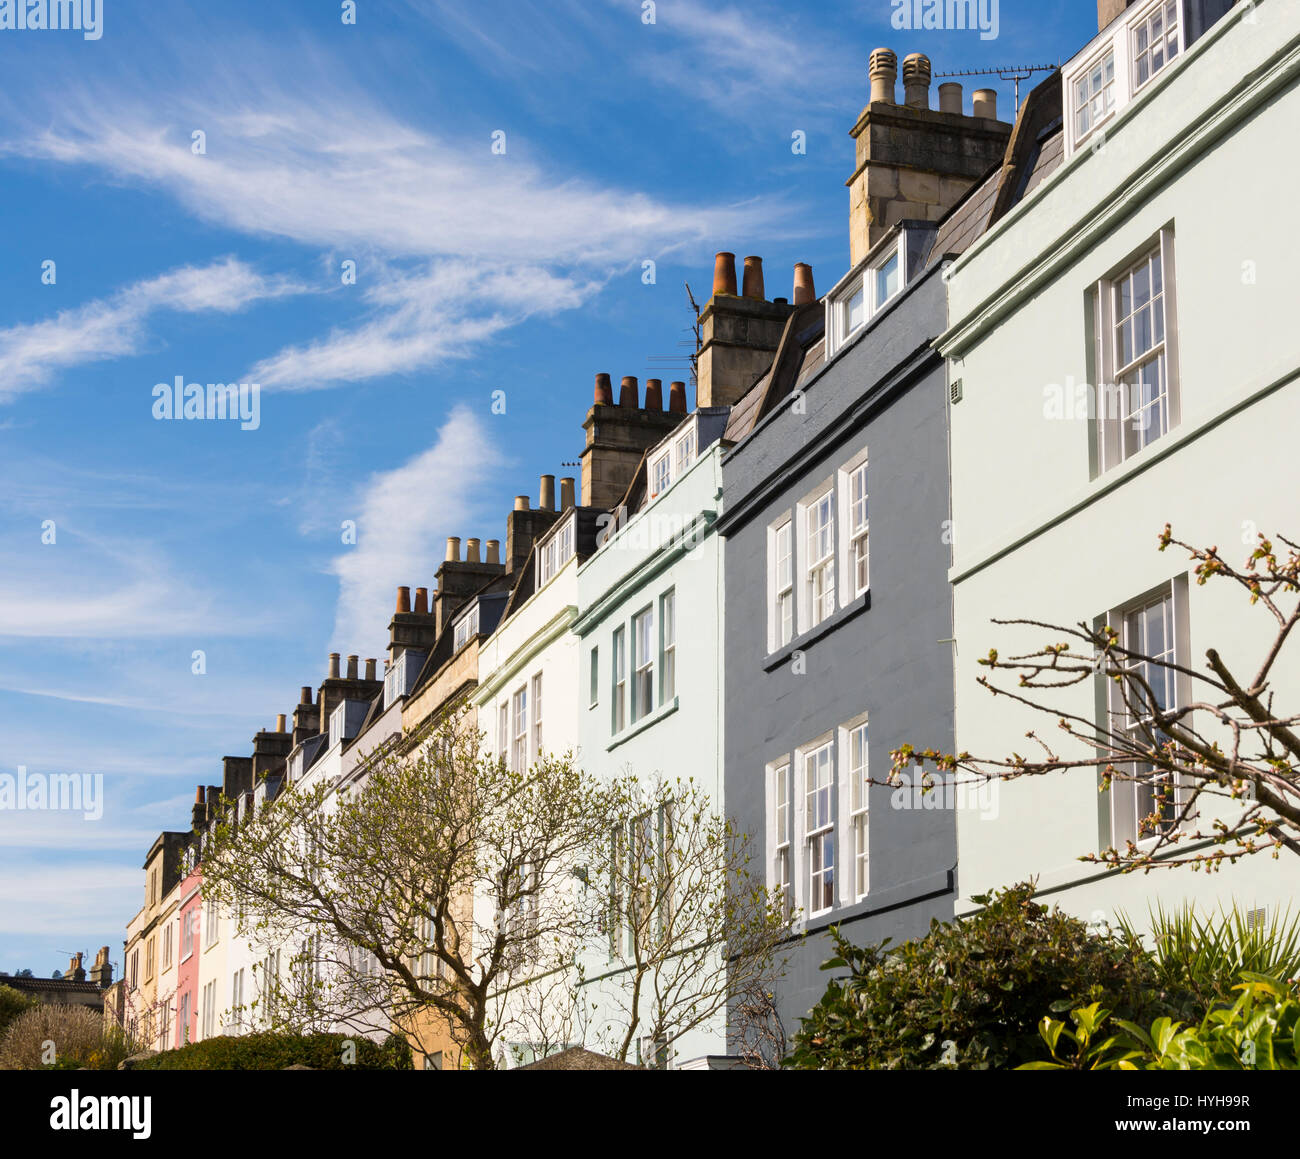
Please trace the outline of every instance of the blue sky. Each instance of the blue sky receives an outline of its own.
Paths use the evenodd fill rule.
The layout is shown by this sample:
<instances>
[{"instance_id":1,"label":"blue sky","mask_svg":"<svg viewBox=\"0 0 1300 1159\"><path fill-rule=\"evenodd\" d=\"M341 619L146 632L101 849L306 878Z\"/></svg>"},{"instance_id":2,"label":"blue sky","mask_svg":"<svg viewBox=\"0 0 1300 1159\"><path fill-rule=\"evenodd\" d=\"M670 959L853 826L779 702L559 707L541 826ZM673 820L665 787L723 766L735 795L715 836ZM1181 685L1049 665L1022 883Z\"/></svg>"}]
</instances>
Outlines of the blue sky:
<instances>
[{"instance_id":1,"label":"blue sky","mask_svg":"<svg viewBox=\"0 0 1300 1159\"><path fill-rule=\"evenodd\" d=\"M329 651L382 657L395 587L431 586L446 535L500 539L511 500L578 457L594 373L671 378L651 357L679 353L691 325L683 281L704 301L717 249L764 256L768 296L789 295L794 262L811 262L821 290L846 273L850 129L867 98L870 50L926 51L936 72L1065 60L1096 32L1092 0L1001 0L998 35L893 29L888 0L729 3L724 0L659 0L652 25L636 0L358 0L356 25L344 25L334 0L104 1L103 37L88 42L75 32L0 31L0 640L0 772L102 774L104 816L0 812L0 969L51 973L74 950L110 945L119 970L125 925L143 902L142 858L159 830L185 828L196 783L219 782L222 754L248 755L252 737L323 678ZM155 421L152 388L179 375L189 382L258 382L261 424ZM341 542L344 520L358 523L356 546ZM356 285L341 283L343 261L357 262ZM791 153L793 131L807 134L806 155ZM494 390L506 391L506 414L491 413ZM206 653L206 674L192 674L193 652ZM655 285L642 283L644 261L657 263ZM995 81L1006 117L1011 86Z\"/></svg>"}]
</instances>

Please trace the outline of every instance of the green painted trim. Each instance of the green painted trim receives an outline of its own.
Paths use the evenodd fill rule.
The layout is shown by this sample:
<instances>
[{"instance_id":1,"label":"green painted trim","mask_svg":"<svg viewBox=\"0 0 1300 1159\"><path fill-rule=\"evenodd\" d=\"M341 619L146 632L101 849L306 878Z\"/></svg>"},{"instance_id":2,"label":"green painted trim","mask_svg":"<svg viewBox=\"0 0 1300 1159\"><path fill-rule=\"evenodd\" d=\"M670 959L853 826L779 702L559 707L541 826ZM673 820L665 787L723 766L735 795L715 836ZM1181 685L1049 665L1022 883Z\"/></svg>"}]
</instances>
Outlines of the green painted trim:
<instances>
[{"instance_id":1,"label":"green painted trim","mask_svg":"<svg viewBox=\"0 0 1300 1159\"><path fill-rule=\"evenodd\" d=\"M507 665L501 668L487 681L480 683L471 700L476 706L481 708L492 700L500 689L505 685L538 654L557 639L568 633L577 614L576 605L566 605L550 620L525 640L523 644L513 652Z\"/></svg>"},{"instance_id":2,"label":"green painted trim","mask_svg":"<svg viewBox=\"0 0 1300 1159\"><path fill-rule=\"evenodd\" d=\"M1178 429L1153 444L1135 458L1100 477L1091 491L1051 517L993 550L973 564L949 570L949 583L955 585L971 577L1086 509L1139 475L1159 464L1252 406L1300 378L1300 368L1296 368L1194 427Z\"/></svg>"},{"instance_id":3,"label":"green painted trim","mask_svg":"<svg viewBox=\"0 0 1300 1159\"><path fill-rule=\"evenodd\" d=\"M1227 98L1186 132L1180 141L1159 152L1134 174L1116 182L1114 196L1065 228L1054 243L965 315L967 320L952 327L936 339L935 345L946 358L958 359L1007 316L1032 297L1059 272L1087 254L1134 212L1137 205L1148 200L1281 90L1290 86L1300 72L1300 37L1293 38L1239 83ZM1178 73L1168 77L1165 87L1183 75L1208 48L1228 33L1249 9L1239 5L1194 44ZM949 281L1024 215L1014 211L993 227L949 269L946 277ZM1053 188L1094 156L1089 150L1080 150L1039 189ZM1137 114L1150 104L1149 98L1132 102L1107 132L1108 139L1132 125ZM1038 200L1022 202L1026 214Z\"/></svg>"},{"instance_id":4,"label":"green painted trim","mask_svg":"<svg viewBox=\"0 0 1300 1159\"><path fill-rule=\"evenodd\" d=\"M605 747L607 752L611 751L634 738L677 711L679 707L679 697L675 696L670 704L662 705L614 737Z\"/></svg>"}]
</instances>

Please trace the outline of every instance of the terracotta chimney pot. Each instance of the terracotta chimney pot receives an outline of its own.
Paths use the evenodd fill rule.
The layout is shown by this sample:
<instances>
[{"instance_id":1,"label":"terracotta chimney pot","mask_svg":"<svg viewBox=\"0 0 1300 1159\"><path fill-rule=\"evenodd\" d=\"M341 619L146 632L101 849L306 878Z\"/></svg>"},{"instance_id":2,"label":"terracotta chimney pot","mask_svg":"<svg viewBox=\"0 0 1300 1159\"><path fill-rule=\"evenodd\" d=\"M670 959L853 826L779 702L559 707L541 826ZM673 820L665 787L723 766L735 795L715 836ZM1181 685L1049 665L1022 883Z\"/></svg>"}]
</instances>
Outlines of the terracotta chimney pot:
<instances>
[{"instance_id":1,"label":"terracotta chimney pot","mask_svg":"<svg viewBox=\"0 0 1300 1159\"><path fill-rule=\"evenodd\" d=\"M610 375L606 373L598 373L595 377L594 405L613 406L612 384Z\"/></svg>"},{"instance_id":2,"label":"terracotta chimney pot","mask_svg":"<svg viewBox=\"0 0 1300 1159\"><path fill-rule=\"evenodd\" d=\"M662 411L663 407L662 390L662 379L647 379L646 383L644 408L649 411Z\"/></svg>"},{"instance_id":3,"label":"terracotta chimney pot","mask_svg":"<svg viewBox=\"0 0 1300 1159\"><path fill-rule=\"evenodd\" d=\"M405 614L411 612L410 588L406 586L402 586L397 589L396 614Z\"/></svg>"},{"instance_id":4,"label":"terracotta chimney pot","mask_svg":"<svg viewBox=\"0 0 1300 1159\"><path fill-rule=\"evenodd\" d=\"M670 384L669 413L686 414L688 411L685 382L675 381Z\"/></svg>"},{"instance_id":5,"label":"terracotta chimney pot","mask_svg":"<svg viewBox=\"0 0 1300 1159\"><path fill-rule=\"evenodd\" d=\"M744 298L762 301L766 301L762 264L762 258L757 256L748 256L744 260L743 294Z\"/></svg>"},{"instance_id":6,"label":"terracotta chimney pot","mask_svg":"<svg viewBox=\"0 0 1300 1159\"><path fill-rule=\"evenodd\" d=\"M735 254L728 252L718 252L715 258L715 270L713 288L713 294L725 294L736 295L737 289Z\"/></svg>"},{"instance_id":7,"label":"terracotta chimney pot","mask_svg":"<svg viewBox=\"0 0 1300 1159\"><path fill-rule=\"evenodd\" d=\"M621 385L619 401L619 407L634 409L639 409L639 398L638 379L634 376L624 376Z\"/></svg>"},{"instance_id":8,"label":"terracotta chimney pot","mask_svg":"<svg viewBox=\"0 0 1300 1159\"><path fill-rule=\"evenodd\" d=\"M817 300L812 269L810 265L803 263L797 263L794 269L793 303L797 306L808 304Z\"/></svg>"}]
</instances>

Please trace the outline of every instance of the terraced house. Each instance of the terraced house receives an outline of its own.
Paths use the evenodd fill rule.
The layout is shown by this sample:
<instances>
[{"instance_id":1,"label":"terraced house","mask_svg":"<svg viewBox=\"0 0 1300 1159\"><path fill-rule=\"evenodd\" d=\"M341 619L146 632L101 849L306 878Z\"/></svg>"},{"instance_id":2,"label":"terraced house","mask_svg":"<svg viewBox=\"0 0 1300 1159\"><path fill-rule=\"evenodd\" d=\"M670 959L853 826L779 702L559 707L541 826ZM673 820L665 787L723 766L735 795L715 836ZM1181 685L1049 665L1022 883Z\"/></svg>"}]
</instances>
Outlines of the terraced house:
<instances>
[{"instance_id":1,"label":"terraced house","mask_svg":"<svg viewBox=\"0 0 1300 1159\"><path fill-rule=\"evenodd\" d=\"M762 259L717 253L711 297L699 313L692 409L686 383L624 377L596 376L577 479L541 476L538 494L517 496L502 539L451 538L431 586L398 587L385 664L332 654L324 681L253 741L252 757L225 757L221 786L199 786L190 833L162 833L146 856L145 907L129 922L125 978L111 1005L162 1045L265 1025L271 992L293 963L377 977L375 958L311 941L249 945L202 895L203 836L228 804L245 820L288 787L328 786L327 807L363 784L379 753L426 743L433 725L455 709L510 774L568 755L599 783L690 779L744 836L790 927L770 1017L786 1037L824 992L831 925L859 945L905 940L978 907L981 894L1033 878L1041 896L1097 922L1187 900L1269 911L1295 894L1295 870L1259 857L1217 874L1122 875L1078 859L1149 839L1143 820L1174 828L1181 785L1151 775L1105 789L1093 770L956 792L948 781L886 783L900 747L1007 757L1043 719L976 684L988 651L1029 652L1043 640L994 619L1111 625L1130 648L1192 668L1211 645L1245 664L1266 646L1266 624L1242 602L1195 583L1185 559L1155 549L1165 521L1192 542L1248 545L1257 531L1296 531L1300 465L1276 448L1300 405L1293 313L1300 242L1273 214L1238 211L1241 185L1289 191L1300 176L1291 138L1300 114L1300 10L1292 0L1100 0L1097 35L1030 93L1011 124L998 117L996 93L933 82L929 59L879 48L870 59L870 98L851 127L848 264L820 297L809 266L796 265L790 297L767 297ZM653 1067L718 1070L735 1065L746 1018L736 1003L670 1035L641 1029L650 994L632 990L634 914L664 924L674 899L646 906L618 884L618 867L664 859L677 823L670 804L609 823L607 877L563 860L554 876L596 919L597 940L556 950L543 972L532 956L494 995L511 1027L490 1054L503 1067L529 1066L564 1049L630 1043L629 1060ZM536 931L536 895L511 910L502 899L538 858L530 838L519 871L476 870L478 885L444 916L469 955L503 929ZM394 1028L371 1009L311 1028L409 1037L421 1070L462 1068L461 1036L432 1010ZM1080 719L1125 720L1103 680L1090 675L1061 701ZM1294 664L1273 678L1280 700L1300 699ZM699 969L722 972L739 958L714 945ZM1161 687L1168 704L1191 695L1182 674ZM442 969L427 952L412 967L427 977ZM434 914L414 934L429 944Z\"/></svg>"},{"instance_id":2,"label":"terraced house","mask_svg":"<svg viewBox=\"0 0 1300 1159\"><path fill-rule=\"evenodd\" d=\"M1155 550L1166 520L1183 539L1244 558L1257 532L1295 532L1299 489L1295 456L1268 454L1300 408L1293 316L1300 245L1293 230L1223 199L1247 175L1253 189L1290 189L1299 176L1294 150L1279 147L1300 119L1300 9L1285 0L1240 4L1150 1L1100 5L1100 29L1030 101L1021 122L1047 176L962 255L949 275L949 323L939 342L949 362L954 550L951 573L957 642L956 746L984 757L1006 756L1028 729L1054 723L977 687L977 660L995 646L1007 656L1043 646L1042 633L993 627L992 618L1112 624L1126 647L1200 670L1208 647L1253 673L1273 633L1260 614L1222 590L1197 585L1184 552ZM1250 911L1286 905L1295 894L1295 872L1264 855L1211 875L1177 871L1122 877L1076 858L1156 838L1141 822L1157 809L1162 828L1174 824L1179 786L1158 807L1155 780L1119 783L1103 794L1091 769L1003 785L997 818L959 813L960 911L987 888L1035 875L1041 895L1090 920L1146 919L1149 907L1194 899L1210 908L1233 899ZM1117 711L1100 679L1061 698L1058 710L1101 719ZM1272 687L1281 704L1296 703L1300 677L1293 667L1275 670ZM1170 677L1166 704L1187 704L1188 682Z\"/></svg>"}]
</instances>

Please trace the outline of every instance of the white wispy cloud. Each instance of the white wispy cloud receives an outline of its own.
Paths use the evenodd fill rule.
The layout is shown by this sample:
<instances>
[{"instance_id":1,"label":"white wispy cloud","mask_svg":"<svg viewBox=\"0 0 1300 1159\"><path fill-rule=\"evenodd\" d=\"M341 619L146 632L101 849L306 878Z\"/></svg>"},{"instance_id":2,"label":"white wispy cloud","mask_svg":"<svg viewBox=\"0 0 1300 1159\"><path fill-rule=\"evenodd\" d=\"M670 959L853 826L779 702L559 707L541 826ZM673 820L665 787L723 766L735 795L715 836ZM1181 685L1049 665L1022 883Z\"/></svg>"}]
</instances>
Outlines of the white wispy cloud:
<instances>
[{"instance_id":1,"label":"white wispy cloud","mask_svg":"<svg viewBox=\"0 0 1300 1159\"><path fill-rule=\"evenodd\" d=\"M50 319L0 329L0 402L8 401L19 394L47 385L59 370L130 355L139 351L148 337L148 323L155 313L170 311L190 314L208 312L233 313L256 302L302 292L302 287L285 278L265 276L239 260L229 257L205 266L185 266L123 288L112 295L60 313Z\"/></svg>"},{"instance_id":2,"label":"white wispy cloud","mask_svg":"<svg viewBox=\"0 0 1300 1159\"><path fill-rule=\"evenodd\" d=\"M0 138L0 155L95 169L119 180L162 191L203 221L253 236L285 239L360 262L357 318L312 341L291 344L259 361L249 375L264 386L306 390L429 368L534 315L570 309L584 302L612 272L750 231L782 214L776 201L713 206L671 201L550 169L538 158L536 143L507 135L505 155L494 154L488 130L458 138L418 127L395 116L368 96L336 84L315 87L310 102L258 76L213 77L200 104L182 99L163 116L151 102L84 87L63 93L47 119ZM12 334L10 364L27 378L79 359L114 356L138 343L139 319L129 300L99 303ZM196 156L190 149L190 125L204 125L208 152Z\"/></svg>"},{"instance_id":3,"label":"white wispy cloud","mask_svg":"<svg viewBox=\"0 0 1300 1159\"><path fill-rule=\"evenodd\" d=\"M387 644L385 629L391 616L394 593L398 585L431 587L441 554L436 547L449 535L465 536L478 515L478 491L503 466L503 457L481 419L463 407L451 412L430 448L394 469L373 475L363 487L359 499L358 538L356 546L334 559L331 570L338 576L340 590L334 636L337 650L379 656Z\"/></svg>"},{"instance_id":4,"label":"white wispy cloud","mask_svg":"<svg viewBox=\"0 0 1300 1159\"><path fill-rule=\"evenodd\" d=\"M303 346L290 346L253 367L249 376L263 385L291 390L308 390L414 371L449 358L464 356L480 343L536 314L549 314L577 307L599 287L595 280L566 277L537 266L512 266L456 260L430 264L418 272L403 272L384 267L362 294L369 311L366 319L352 328L340 328L323 338Z\"/></svg>"}]
</instances>

